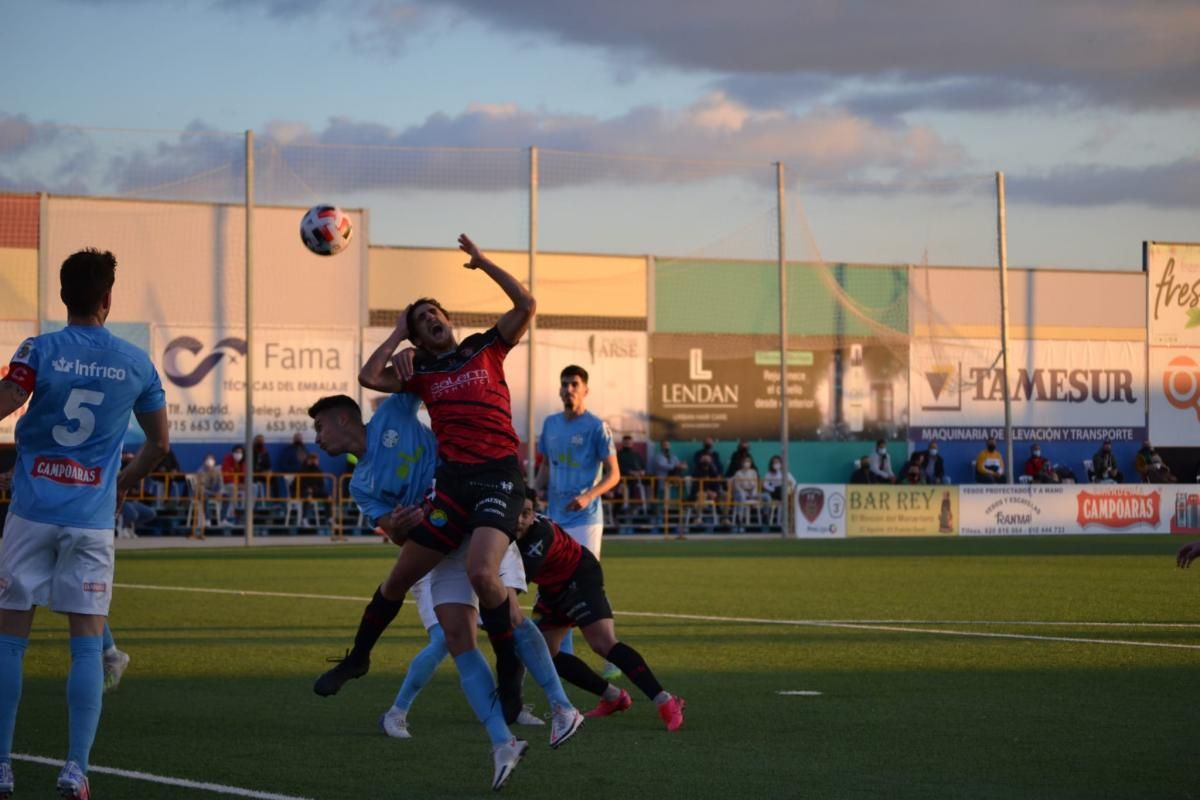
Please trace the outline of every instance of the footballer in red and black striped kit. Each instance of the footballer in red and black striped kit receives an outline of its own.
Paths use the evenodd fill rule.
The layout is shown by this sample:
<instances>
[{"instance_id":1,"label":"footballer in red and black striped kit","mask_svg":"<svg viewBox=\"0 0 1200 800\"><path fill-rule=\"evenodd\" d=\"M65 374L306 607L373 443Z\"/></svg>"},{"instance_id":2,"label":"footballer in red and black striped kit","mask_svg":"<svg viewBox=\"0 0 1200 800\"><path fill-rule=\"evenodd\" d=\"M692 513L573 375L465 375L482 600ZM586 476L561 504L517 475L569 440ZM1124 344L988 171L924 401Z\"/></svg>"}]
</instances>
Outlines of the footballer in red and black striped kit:
<instances>
[{"instance_id":1,"label":"footballer in red and black striped kit","mask_svg":"<svg viewBox=\"0 0 1200 800\"><path fill-rule=\"evenodd\" d=\"M571 683L600 697L600 703L585 716L601 717L624 711L632 705L632 699L626 691L612 685L576 656L559 649L567 632L577 625L593 651L619 668L654 703L668 731L676 731L683 726L685 700L665 691L638 652L616 638L612 610L605 592L602 568L598 560L550 518L535 512L536 490L528 489L518 527L517 546L524 563L527 581L539 584L534 609L535 620L545 637L559 675Z\"/></svg>"},{"instance_id":2,"label":"footballer in red and black striped kit","mask_svg":"<svg viewBox=\"0 0 1200 800\"><path fill-rule=\"evenodd\" d=\"M526 332L537 308L529 289L486 256L465 234L457 242L470 259L463 267L483 272L503 290L513 305L490 330L457 342L449 314L437 300L423 297L407 306L389 337L370 355L359 374L360 385L387 393L409 391L421 397L429 411L441 461L436 470L434 499L419 525L408 532L398 562L364 614L359 639L370 645L397 614L407 591L449 553L466 544L466 569L480 604L480 617L497 654L498 690L508 718L519 712L522 662L546 693L552 707L551 746L557 747L576 733L583 719L566 696L541 633L509 598L509 591L500 578L500 564L515 535L525 495L524 480L517 457L519 442L512 425L511 400L502 365L506 356ZM345 671L351 678L365 673L362 654L351 651ZM336 691L341 673L321 686ZM498 784L509 771L497 761ZM399 350L406 339L415 346Z\"/></svg>"}]
</instances>

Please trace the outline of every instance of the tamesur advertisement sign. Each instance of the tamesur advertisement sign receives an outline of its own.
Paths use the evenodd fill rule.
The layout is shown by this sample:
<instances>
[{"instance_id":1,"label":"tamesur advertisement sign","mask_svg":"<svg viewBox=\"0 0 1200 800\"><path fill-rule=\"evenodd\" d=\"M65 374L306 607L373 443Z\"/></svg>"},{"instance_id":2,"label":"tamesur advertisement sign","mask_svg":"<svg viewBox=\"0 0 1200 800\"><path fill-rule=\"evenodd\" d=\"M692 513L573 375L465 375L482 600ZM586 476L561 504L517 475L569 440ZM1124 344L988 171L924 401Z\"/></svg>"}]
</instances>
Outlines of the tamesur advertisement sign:
<instances>
[{"instance_id":1,"label":"tamesur advertisement sign","mask_svg":"<svg viewBox=\"0 0 1200 800\"><path fill-rule=\"evenodd\" d=\"M769 439L778 437L783 396L779 337L756 335L653 334L651 338L650 395L651 436L655 439L736 438ZM904 429L908 367L894 349L862 340L845 342L839 347L832 347L827 340L812 340L787 351L787 397L790 437L827 440L893 438Z\"/></svg>"},{"instance_id":2,"label":"tamesur advertisement sign","mask_svg":"<svg viewBox=\"0 0 1200 800\"><path fill-rule=\"evenodd\" d=\"M248 355L246 337L241 329L203 327L155 326L152 332L152 357L158 367L165 392L173 441L244 439L246 398L244 362ZM269 440L289 440L294 433L312 430L306 409L320 397L333 394L357 395L357 336L354 329L322 330L256 327L254 339L254 433L261 433Z\"/></svg>"},{"instance_id":3,"label":"tamesur advertisement sign","mask_svg":"<svg viewBox=\"0 0 1200 800\"><path fill-rule=\"evenodd\" d=\"M1143 343L1130 341L1088 341L1016 340L1009 345L1009 388L1015 439L1038 439L1046 441L1093 441L1108 437L1115 440L1140 441L1145 426L1146 402L1146 369ZM912 345L911 434L916 440L979 440L1004 423L1004 385L998 342L986 340L919 340Z\"/></svg>"}]
</instances>

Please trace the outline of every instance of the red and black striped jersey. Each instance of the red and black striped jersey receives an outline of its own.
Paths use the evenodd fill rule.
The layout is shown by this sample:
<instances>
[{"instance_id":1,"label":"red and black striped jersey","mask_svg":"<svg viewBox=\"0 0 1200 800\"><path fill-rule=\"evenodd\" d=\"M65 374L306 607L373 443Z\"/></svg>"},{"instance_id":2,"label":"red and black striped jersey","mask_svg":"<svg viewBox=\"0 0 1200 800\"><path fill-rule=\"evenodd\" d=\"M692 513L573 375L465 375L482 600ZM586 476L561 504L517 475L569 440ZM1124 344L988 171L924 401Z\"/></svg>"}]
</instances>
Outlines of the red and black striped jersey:
<instances>
[{"instance_id":1,"label":"red and black striped jersey","mask_svg":"<svg viewBox=\"0 0 1200 800\"><path fill-rule=\"evenodd\" d=\"M516 542L523 561L527 581L538 583L543 589L565 583L575 572L582 557L582 546L548 517L538 514L529 528Z\"/></svg>"},{"instance_id":2,"label":"red and black striped jersey","mask_svg":"<svg viewBox=\"0 0 1200 800\"><path fill-rule=\"evenodd\" d=\"M517 455L520 443L512 424L511 399L502 364L511 348L494 326L487 331L469 336L452 352L435 357L419 351L414 361L414 375L407 381L406 389L420 396L428 409L440 456L447 461L465 463L480 463Z\"/></svg>"}]
</instances>

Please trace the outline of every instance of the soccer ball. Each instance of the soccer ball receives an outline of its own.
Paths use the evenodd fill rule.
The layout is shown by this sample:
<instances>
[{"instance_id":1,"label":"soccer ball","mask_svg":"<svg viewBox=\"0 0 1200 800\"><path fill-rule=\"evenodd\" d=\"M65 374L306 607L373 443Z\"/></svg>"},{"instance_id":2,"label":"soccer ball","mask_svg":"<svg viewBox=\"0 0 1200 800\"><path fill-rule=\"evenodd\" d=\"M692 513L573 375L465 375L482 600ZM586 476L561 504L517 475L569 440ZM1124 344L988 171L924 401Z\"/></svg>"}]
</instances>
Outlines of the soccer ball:
<instances>
[{"instance_id":1,"label":"soccer ball","mask_svg":"<svg viewBox=\"0 0 1200 800\"><path fill-rule=\"evenodd\" d=\"M340 208L330 205L317 205L307 211L301 222L300 233L303 244L313 253L324 256L336 255L347 247L352 237L353 229L349 218Z\"/></svg>"}]
</instances>

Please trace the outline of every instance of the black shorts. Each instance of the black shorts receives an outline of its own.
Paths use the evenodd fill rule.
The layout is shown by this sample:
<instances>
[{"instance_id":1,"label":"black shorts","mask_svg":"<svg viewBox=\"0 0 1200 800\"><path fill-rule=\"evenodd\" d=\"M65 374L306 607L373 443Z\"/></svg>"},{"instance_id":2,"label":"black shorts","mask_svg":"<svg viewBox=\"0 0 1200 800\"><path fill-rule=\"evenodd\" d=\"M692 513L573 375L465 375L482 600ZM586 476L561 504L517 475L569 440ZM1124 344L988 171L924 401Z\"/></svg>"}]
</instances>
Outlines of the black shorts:
<instances>
[{"instance_id":1,"label":"black shorts","mask_svg":"<svg viewBox=\"0 0 1200 800\"><path fill-rule=\"evenodd\" d=\"M582 548L582 559L575 571L566 582L547 589L540 586L534 607L534 619L540 628L553 628L577 626L583 628L595 622L614 617L604 589L603 574L599 562L586 548Z\"/></svg>"},{"instance_id":2,"label":"black shorts","mask_svg":"<svg viewBox=\"0 0 1200 800\"><path fill-rule=\"evenodd\" d=\"M443 462L436 470L434 495L423 522L409 534L409 539L443 553L453 552L478 527L498 528L511 539L515 539L517 523L525 500L525 484L518 460L514 456L477 464Z\"/></svg>"}]
</instances>

